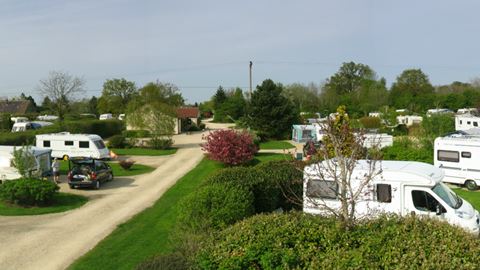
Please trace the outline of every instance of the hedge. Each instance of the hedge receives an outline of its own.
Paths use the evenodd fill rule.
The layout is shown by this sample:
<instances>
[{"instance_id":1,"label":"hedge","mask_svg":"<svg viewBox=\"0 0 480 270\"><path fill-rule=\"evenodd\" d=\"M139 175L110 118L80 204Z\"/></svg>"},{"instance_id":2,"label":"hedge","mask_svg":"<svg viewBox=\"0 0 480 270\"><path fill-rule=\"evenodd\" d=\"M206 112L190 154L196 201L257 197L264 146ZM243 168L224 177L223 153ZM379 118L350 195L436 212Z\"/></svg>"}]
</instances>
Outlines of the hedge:
<instances>
[{"instance_id":1,"label":"hedge","mask_svg":"<svg viewBox=\"0 0 480 270\"><path fill-rule=\"evenodd\" d=\"M6 181L0 185L0 199L4 201L9 203L27 206L33 206L46 205L52 200L54 195L58 192L59 188L57 185L51 182L42 180L34 179L20 179L16 180L12 180Z\"/></svg>"},{"instance_id":2,"label":"hedge","mask_svg":"<svg viewBox=\"0 0 480 270\"><path fill-rule=\"evenodd\" d=\"M350 231L344 231L336 219L298 213L257 215L236 224L213 236L199 253L196 260L198 268L203 269L447 269L477 269L480 262L480 243L477 238L459 228L451 226L449 224L431 219L406 218L391 216L363 222Z\"/></svg>"}]
</instances>

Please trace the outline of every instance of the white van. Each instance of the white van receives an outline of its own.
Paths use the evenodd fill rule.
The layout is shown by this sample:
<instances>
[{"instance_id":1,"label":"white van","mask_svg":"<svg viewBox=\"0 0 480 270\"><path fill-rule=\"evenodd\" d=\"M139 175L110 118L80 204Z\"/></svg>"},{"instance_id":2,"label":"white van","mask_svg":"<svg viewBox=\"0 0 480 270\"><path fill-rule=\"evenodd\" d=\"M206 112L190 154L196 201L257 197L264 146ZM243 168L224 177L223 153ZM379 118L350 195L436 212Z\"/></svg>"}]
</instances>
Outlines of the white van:
<instances>
[{"instance_id":1,"label":"white van","mask_svg":"<svg viewBox=\"0 0 480 270\"><path fill-rule=\"evenodd\" d=\"M21 177L21 176L17 169L11 166L11 162L13 158L14 146L0 146L0 181L7 180L17 179ZM46 176L51 174L51 150L35 147L31 147L30 150L33 154L36 161L36 165L30 170L37 172L42 176ZM23 147L18 147L17 150L22 148Z\"/></svg>"},{"instance_id":2,"label":"white van","mask_svg":"<svg viewBox=\"0 0 480 270\"><path fill-rule=\"evenodd\" d=\"M470 190L476 190L480 184L480 137L476 136L457 134L436 138L434 142L434 165L442 169L445 173L445 177L443 181L456 184L465 185Z\"/></svg>"},{"instance_id":3,"label":"white van","mask_svg":"<svg viewBox=\"0 0 480 270\"><path fill-rule=\"evenodd\" d=\"M355 212L356 217L369 217L378 215L382 213L393 213L401 215L415 214L444 220L451 224L459 226L476 234L479 234L479 213L473 208L471 204L461 198L442 182L444 175L443 171L429 164L417 162L403 161L383 161L376 164L381 171L362 192L363 197L357 202ZM323 214L327 212L318 205L322 203L333 209L340 209L340 202L338 198L338 187L334 181L319 177L323 167L316 163L305 167L304 171L303 200L303 211L312 214ZM369 172L369 163L365 160L360 160L352 173L353 192L357 191L359 185L365 174Z\"/></svg>"},{"instance_id":4,"label":"white van","mask_svg":"<svg viewBox=\"0 0 480 270\"><path fill-rule=\"evenodd\" d=\"M108 113L106 114L102 114L99 116L99 120L106 120L111 119L113 118L112 114Z\"/></svg>"},{"instance_id":5,"label":"white van","mask_svg":"<svg viewBox=\"0 0 480 270\"><path fill-rule=\"evenodd\" d=\"M103 140L100 136L92 134L71 134L68 132L60 132L62 133L44 134L36 135L36 147L47 148L52 150L52 157L67 159L70 157L88 157L98 159L110 159L110 153Z\"/></svg>"}]
</instances>

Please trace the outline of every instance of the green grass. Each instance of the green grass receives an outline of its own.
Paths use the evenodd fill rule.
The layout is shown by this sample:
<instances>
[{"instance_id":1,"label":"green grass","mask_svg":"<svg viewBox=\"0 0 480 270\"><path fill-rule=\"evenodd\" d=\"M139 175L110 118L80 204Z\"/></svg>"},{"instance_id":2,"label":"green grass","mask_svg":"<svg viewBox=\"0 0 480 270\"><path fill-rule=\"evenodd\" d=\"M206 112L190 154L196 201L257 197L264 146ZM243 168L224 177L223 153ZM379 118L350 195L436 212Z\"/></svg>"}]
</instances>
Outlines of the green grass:
<instances>
[{"instance_id":1,"label":"green grass","mask_svg":"<svg viewBox=\"0 0 480 270\"><path fill-rule=\"evenodd\" d=\"M264 142L260 143L260 149L263 150L284 149L288 149L295 148L295 146L290 143L286 141L266 141L268 142Z\"/></svg>"},{"instance_id":2,"label":"green grass","mask_svg":"<svg viewBox=\"0 0 480 270\"><path fill-rule=\"evenodd\" d=\"M465 189L461 188L453 188L453 191L459 195L461 197L467 201L471 203L474 208L480 211L480 191L469 191Z\"/></svg>"},{"instance_id":3,"label":"green grass","mask_svg":"<svg viewBox=\"0 0 480 270\"><path fill-rule=\"evenodd\" d=\"M112 169L114 177L121 176L130 176L148 173L154 170L156 168L145 165L139 164L135 164L128 170L123 169L118 163L114 162L108 162ZM61 161L60 171L61 175L66 175L68 171L68 162L66 161Z\"/></svg>"},{"instance_id":4,"label":"green grass","mask_svg":"<svg viewBox=\"0 0 480 270\"><path fill-rule=\"evenodd\" d=\"M134 155L149 156L156 156L171 155L176 153L178 148L174 148L162 150L157 149L139 148L132 148L124 149L114 148L109 150L113 151L115 154L120 155L126 155L130 156Z\"/></svg>"},{"instance_id":5,"label":"green grass","mask_svg":"<svg viewBox=\"0 0 480 270\"><path fill-rule=\"evenodd\" d=\"M88 200L86 197L78 195L66 193L59 193L55 195L55 196L50 206L36 207L22 207L14 205L7 204L3 202L0 202L0 215L7 216L35 215L37 215L62 212L77 208L85 204Z\"/></svg>"},{"instance_id":6,"label":"green grass","mask_svg":"<svg viewBox=\"0 0 480 270\"><path fill-rule=\"evenodd\" d=\"M169 239L169 235L174 230L178 213L178 202L183 198L189 194L196 191L205 178L217 170L224 168L221 164L204 158L197 166L183 177L158 200L152 207L148 208L134 217L126 223L119 225L115 231L102 241L92 250L72 264L68 269L96 269L99 265L103 269L132 269L141 262L150 257L159 253L165 253L171 251L173 246ZM271 160L278 160L286 158L280 154L262 154L257 157L260 162Z\"/></svg>"}]
</instances>

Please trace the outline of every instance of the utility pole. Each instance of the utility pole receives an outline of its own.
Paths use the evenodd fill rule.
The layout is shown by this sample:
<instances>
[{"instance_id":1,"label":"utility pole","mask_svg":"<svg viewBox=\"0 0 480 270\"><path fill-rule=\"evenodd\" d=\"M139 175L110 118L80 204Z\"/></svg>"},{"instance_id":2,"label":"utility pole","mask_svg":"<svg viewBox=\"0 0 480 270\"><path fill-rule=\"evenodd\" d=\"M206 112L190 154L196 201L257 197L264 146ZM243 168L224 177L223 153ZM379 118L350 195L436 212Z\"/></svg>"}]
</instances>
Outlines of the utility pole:
<instances>
[{"instance_id":1,"label":"utility pole","mask_svg":"<svg viewBox=\"0 0 480 270\"><path fill-rule=\"evenodd\" d=\"M249 63L249 83L250 99L252 95L252 66L253 64L251 60Z\"/></svg>"}]
</instances>

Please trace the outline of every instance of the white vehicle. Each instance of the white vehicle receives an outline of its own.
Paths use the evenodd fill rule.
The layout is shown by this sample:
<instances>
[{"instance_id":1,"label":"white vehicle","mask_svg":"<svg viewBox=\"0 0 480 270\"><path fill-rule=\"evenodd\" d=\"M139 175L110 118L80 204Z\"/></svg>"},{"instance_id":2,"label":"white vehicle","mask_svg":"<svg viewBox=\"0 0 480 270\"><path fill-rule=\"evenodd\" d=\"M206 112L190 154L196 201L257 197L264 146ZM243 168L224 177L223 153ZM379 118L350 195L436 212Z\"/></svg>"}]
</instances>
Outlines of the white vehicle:
<instances>
[{"instance_id":1,"label":"white vehicle","mask_svg":"<svg viewBox=\"0 0 480 270\"><path fill-rule=\"evenodd\" d=\"M409 127L416 124L419 124L423 121L423 117L422 116L410 115L401 115L396 117L398 124L403 124Z\"/></svg>"},{"instance_id":2,"label":"white vehicle","mask_svg":"<svg viewBox=\"0 0 480 270\"><path fill-rule=\"evenodd\" d=\"M113 118L112 114L108 113L106 114L102 114L99 116L99 120L106 120L111 119Z\"/></svg>"},{"instance_id":3,"label":"white vehicle","mask_svg":"<svg viewBox=\"0 0 480 270\"><path fill-rule=\"evenodd\" d=\"M12 132L21 132L23 131L39 129L46 126L52 125L54 124L50 122L40 121L34 121L30 122L23 122L15 123L12 127L11 133Z\"/></svg>"},{"instance_id":4,"label":"white vehicle","mask_svg":"<svg viewBox=\"0 0 480 270\"><path fill-rule=\"evenodd\" d=\"M427 110L427 114L426 112L427 117L430 117L435 114L450 114L455 113L452 110L443 108L438 108L440 109L431 109Z\"/></svg>"},{"instance_id":5,"label":"white vehicle","mask_svg":"<svg viewBox=\"0 0 480 270\"><path fill-rule=\"evenodd\" d=\"M18 123L27 122L30 120L26 117L11 117L10 120L14 123Z\"/></svg>"},{"instance_id":6,"label":"white vehicle","mask_svg":"<svg viewBox=\"0 0 480 270\"><path fill-rule=\"evenodd\" d=\"M92 134L71 134L68 132L60 132L62 133L44 134L36 135L36 146L42 148L52 149L52 157L67 159L71 157L88 157L98 159L106 159L110 158L110 153L100 136Z\"/></svg>"},{"instance_id":7,"label":"white vehicle","mask_svg":"<svg viewBox=\"0 0 480 270\"><path fill-rule=\"evenodd\" d=\"M41 115L37 117L38 120L45 121L54 121L58 119L58 116L53 115L49 115L45 114L46 115Z\"/></svg>"},{"instance_id":8,"label":"white vehicle","mask_svg":"<svg viewBox=\"0 0 480 270\"><path fill-rule=\"evenodd\" d=\"M475 108L462 108L457 110L457 114L473 114L478 113L478 110Z\"/></svg>"},{"instance_id":9,"label":"white vehicle","mask_svg":"<svg viewBox=\"0 0 480 270\"><path fill-rule=\"evenodd\" d=\"M480 122L480 117L471 115L472 114L465 114L461 115L456 115L455 118L455 128L458 132L459 130L463 131L470 130L470 129L479 128Z\"/></svg>"},{"instance_id":10,"label":"white vehicle","mask_svg":"<svg viewBox=\"0 0 480 270\"><path fill-rule=\"evenodd\" d=\"M118 120L122 120L121 121L125 119L125 114L119 114L118 116Z\"/></svg>"},{"instance_id":11,"label":"white vehicle","mask_svg":"<svg viewBox=\"0 0 480 270\"><path fill-rule=\"evenodd\" d=\"M21 177L21 176L16 168L11 166L11 162L13 158L14 146L0 146L0 180L8 180L17 179ZM30 169L33 171L38 172L41 176L45 176L51 174L51 150L35 147L31 147L30 150L35 157L36 161L36 165ZM17 150L22 148L20 146Z\"/></svg>"},{"instance_id":12,"label":"white vehicle","mask_svg":"<svg viewBox=\"0 0 480 270\"><path fill-rule=\"evenodd\" d=\"M374 133L365 133L367 134L363 134L364 138L363 145L366 149L367 148L377 147L381 149L385 147L392 146L393 144L393 136L385 133L378 133L380 134Z\"/></svg>"},{"instance_id":13,"label":"white vehicle","mask_svg":"<svg viewBox=\"0 0 480 270\"><path fill-rule=\"evenodd\" d=\"M446 221L451 224L459 226L475 234L479 234L479 213L473 208L471 204L456 195L449 187L442 183L444 176L443 171L429 164L417 162L401 161L382 161L377 164L382 170L362 192L363 196L357 203L355 213L356 217L373 217L383 213L392 213L405 216L411 214L426 216ZM312 214L323 214L328 213L319 206L321 202L333 209L339 209L341 204L338 198L338 188L335 181L326 179L321 180L319 176L322 170L318 164L312 164L304 168L303 203L303 211ZM365 174L369 172L369 165L367 161L360 160L354 170L351 179L354 193L358 189L358 185Z\"/></svg>"},{"instance_id":14,"label":"white vehicle","mask_svg":"<svg viewBox=\"0 0 480 270\"><path fill-rule=\"evenodd\" d=\"M471 190L475 190L480 184L480 137L468 135L455 134L448 136L436 138L434 144L434 165L442 169L445 174L444 182L464 185Z\"/></svg>"}]
</instances>

